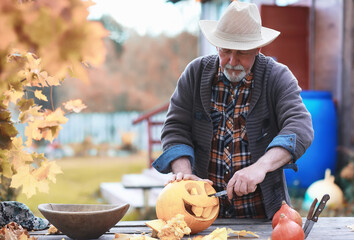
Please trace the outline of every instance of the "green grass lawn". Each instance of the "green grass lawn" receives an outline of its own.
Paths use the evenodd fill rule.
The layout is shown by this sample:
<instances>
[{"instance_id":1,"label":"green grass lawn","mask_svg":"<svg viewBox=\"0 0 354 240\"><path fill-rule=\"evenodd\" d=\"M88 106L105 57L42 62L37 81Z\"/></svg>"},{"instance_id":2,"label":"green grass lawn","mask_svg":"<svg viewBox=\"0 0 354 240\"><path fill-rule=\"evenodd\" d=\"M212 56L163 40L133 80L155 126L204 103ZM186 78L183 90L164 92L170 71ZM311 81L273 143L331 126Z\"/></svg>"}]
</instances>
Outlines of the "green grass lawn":
<instances>
[{"instance_id":1,"label":"green grass lawn","mask_svg":"<svg viewBox=\"0 0 354 240\"><path fill-rule=\"evenodd\" d=\"M105 203L100 194L100 182L117 182L121 181L122 175L129 173L141 173L147 166L147 153L139 153L137 154L121 157L99 157L65 158L56 160L57 164L62 168L63 174L56 175L56 183L51 183L50 188L48 193L39 193L28 199L25 195L21 194L16 200L25 204L26 204L35 215L42 217L41 213L38 211L37 206L42 203L59 203L82 204L90 204ZM134 220L135 216L131 216L127 215L123 220Z\"/></svg>"}]
</instances>

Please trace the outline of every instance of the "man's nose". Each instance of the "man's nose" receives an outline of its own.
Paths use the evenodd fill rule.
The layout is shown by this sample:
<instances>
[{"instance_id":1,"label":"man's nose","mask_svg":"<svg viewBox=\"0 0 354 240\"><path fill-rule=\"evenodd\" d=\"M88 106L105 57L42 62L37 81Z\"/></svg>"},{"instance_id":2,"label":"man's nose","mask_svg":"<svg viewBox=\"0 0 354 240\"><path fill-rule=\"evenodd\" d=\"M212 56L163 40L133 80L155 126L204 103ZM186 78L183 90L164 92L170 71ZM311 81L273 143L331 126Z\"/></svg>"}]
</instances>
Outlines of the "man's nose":
<instances>
[{"instance_id":1,"label":"man's nose","mask_svg":"<svg viewBox=\"0 0 354 240\"><path fill-rule=\"evenodd\" d=\"M238 54L236 50L233 50L230 57L229 62L230 65L234 66L238 64L239 62L239 58Z\"/></svg>"}]
</instances>

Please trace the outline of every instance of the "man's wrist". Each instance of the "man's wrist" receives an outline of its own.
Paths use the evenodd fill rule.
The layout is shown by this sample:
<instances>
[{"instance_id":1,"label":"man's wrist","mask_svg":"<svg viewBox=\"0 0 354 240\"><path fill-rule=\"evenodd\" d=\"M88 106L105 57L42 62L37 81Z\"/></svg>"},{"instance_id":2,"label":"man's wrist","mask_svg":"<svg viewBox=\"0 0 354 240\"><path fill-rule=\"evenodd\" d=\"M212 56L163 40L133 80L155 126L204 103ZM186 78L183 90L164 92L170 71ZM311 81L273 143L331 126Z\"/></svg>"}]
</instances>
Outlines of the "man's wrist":
<instances>
[{"instance_id":1,"label":"man's wrist","mask_svg":"<svg viewBox=\"0 0 354 240\"><path fill-rule=\"evenodd\" d=\"M181 172L187 174L192 174L192 169L190 161L188 157L181 157L177 159L172 161L171 164L171 169L173 173L176 173Z\"/></svg>"},{"instance_id":2,"label":"man's wrist","mask_svg":"<svg viewBox=\"0 0 354 240\"><path fill-rule=\"evenodd\" d=\"M281 147L276 147L269 149L255 164L259 164L260 168L267 172L271 172L281 167L291 161L291 154L285 149Z\"/></svg>"}]
</instances>

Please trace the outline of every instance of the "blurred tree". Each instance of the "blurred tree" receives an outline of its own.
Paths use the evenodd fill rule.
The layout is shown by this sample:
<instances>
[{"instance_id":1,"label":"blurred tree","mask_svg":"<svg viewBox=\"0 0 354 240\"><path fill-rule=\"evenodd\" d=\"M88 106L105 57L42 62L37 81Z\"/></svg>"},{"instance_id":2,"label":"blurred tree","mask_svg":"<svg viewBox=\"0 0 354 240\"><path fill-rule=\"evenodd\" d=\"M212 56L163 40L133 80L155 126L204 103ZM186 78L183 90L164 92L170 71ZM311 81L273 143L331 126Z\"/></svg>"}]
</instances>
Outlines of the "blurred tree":
<instances>
[{"instance_id":1,"label":"blurred tree","mask_svg":"<svg viewBox=\"0 0 354 240\"><path fill-rule=\"evenodd\" d=\"M111 39L106 39L105 44L107 51L106 61L103 67L89 69L90 85L86 85L79 81L73 82L67 85L63 84L58 93L59 101L64 101L71 98L80 97L88 105L88 109L93 112L104 112L127 111L142 111L153 108L168 101L175 88L178 78L188 63L197 56L197 49L198 40L197 36L184 32L172 37L161 35L155 37L147 35L141 36L132 30L119 28L120 33L125 36L122 46L123 52L117 52L116 43ZM113 22L110 26L116 26Z\"/></svg>"}]
</instances>

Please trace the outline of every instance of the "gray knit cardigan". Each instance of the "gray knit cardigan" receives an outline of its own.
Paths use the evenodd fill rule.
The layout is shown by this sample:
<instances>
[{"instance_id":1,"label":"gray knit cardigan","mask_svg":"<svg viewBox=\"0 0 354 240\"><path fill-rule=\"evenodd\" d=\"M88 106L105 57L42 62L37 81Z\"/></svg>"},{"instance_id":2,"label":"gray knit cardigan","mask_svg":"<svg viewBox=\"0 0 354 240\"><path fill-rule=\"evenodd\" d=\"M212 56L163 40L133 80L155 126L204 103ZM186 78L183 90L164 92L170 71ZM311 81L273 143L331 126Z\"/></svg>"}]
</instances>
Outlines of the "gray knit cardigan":
<instances>
[{"instance_id":1,"label":"gray knit cardigan","mask_svg":"<svg viewBox=\"0 0 354 240\"><path fill-rule=\"evenodd\" d=\"M300 94L301 89L295 77L285 65L276 62L271 58L258 53L253 68L254 86L249 110L246 120L246 126L251 156L251 162L256 162L264 153L275 136L282 135L295 135L295 148L292 152L294 162L302 155L310 145L314 136L311 117L302 101ZM219 60L217 54L196 58L190 63L180 77L175 91L170 100L170 104L163 129L161 138L164 151L175 145L184 144L193 148L195 157L193 168L193 173L202 178L207 178L210 159L210 154L213 128L210 116L211 85L219 66ZM271 219L276 211L280 208L283 199L290 204L290 200L282 168L266 174L264 181L260 185L262 192L267 218Z\"/></svg>"}]
</instances>

